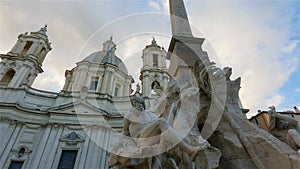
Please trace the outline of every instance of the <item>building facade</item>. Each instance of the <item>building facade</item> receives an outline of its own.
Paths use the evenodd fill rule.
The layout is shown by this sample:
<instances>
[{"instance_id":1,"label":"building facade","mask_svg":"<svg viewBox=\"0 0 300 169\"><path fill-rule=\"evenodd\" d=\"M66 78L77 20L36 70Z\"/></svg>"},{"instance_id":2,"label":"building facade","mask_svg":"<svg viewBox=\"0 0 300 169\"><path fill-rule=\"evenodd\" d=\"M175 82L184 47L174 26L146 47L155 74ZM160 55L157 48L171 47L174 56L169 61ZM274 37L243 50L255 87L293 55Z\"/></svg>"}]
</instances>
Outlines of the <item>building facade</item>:
<instances>
[{"instance_id":1,"label":"building facade","mask_svg":"<svg viewBox=\"0 0 300 169\"><path fill-rule=\"evenodd\" d=\"M113 41L112 37L103 43L103 49L92 53L80 62L71 70L65 70L65 83L62 90L58 93L38 90L31 87L38 74L43 72L42 64L48 52L52 49L47 34L46 26L37 31L20 34L14 47L6 54L1 54L0 73L0 168L7 169L70 168L90 169L99 168L108 168L107 160L109 155L108 151L116 141L114 133L118 133L122 128L123 114L128 112L131 108L129 97L134 79L128 73L126 66L115 53L116 45ZM158 91L166 88L168 80L166 64L166 51L161 47L157 45L154 38L152 43L145 48L142 54L143 64L141 71L142 94L148 98L148 106L150 106L150 100L157 95Z\"/></svg>"}]
</instances>

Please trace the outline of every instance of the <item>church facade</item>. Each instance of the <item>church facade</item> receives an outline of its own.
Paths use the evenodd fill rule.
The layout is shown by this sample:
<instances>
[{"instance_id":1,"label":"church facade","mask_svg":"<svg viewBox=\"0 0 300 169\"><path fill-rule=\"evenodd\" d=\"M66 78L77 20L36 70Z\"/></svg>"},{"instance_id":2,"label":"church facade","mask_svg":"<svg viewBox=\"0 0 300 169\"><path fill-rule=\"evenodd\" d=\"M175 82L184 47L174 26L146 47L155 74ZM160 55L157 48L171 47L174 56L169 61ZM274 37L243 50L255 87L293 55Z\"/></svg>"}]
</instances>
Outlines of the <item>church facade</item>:
<instances>
[{"instance_id":1,"label":"church facade","mask_svg":"<svg viewBox=\"0 0 300 169\"><path fill-rule=\"evenodd\" d=\"M80 62L71 70L65 70L65 83L61 92L42 91L31 87L38 74L43 72L42 64L48 52L52 49L47 34L46 26L37 31L20 34L16 43L7 54L1 54L0 71L0 153L0 168L7 169L69 168L91 169L98 168L108 168L107 160L109 155L108 151L116 141L113 133L118 132L123 128L123 114L128 112L131 108L129 96L132 92L133 77L129 75L125 63L115 54L116 45L111 38L103 43L103 49L92 53ZM151 43L142 52L143 63L140 76L142 88L141 92L147 101L147 107L151 106L152 100L156 98L162 90L166 88L169 77L167 72L166 61L167 52L162 47L158 46L154 38Z\"/></svg>"}]
</instances>

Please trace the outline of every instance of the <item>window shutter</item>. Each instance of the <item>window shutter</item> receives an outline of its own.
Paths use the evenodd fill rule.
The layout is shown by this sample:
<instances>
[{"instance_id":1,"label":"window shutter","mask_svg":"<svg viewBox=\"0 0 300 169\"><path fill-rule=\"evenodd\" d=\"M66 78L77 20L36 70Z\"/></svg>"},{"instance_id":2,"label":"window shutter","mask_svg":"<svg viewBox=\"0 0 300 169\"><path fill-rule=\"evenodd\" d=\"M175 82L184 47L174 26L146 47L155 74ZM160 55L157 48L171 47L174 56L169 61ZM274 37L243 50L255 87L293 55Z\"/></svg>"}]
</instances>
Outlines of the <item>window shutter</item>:
<instances>
[{"instance_id":1,"label":"window shutter","mask_svg":"<svg viewBox=\"0 0 300 169\"><path fill-rule=\"evenodd\" d=\"M77 154L77 150L63 150L61 155L58 167L58 169L73 169L76 159Z\"/></svg>"}]
</instances>

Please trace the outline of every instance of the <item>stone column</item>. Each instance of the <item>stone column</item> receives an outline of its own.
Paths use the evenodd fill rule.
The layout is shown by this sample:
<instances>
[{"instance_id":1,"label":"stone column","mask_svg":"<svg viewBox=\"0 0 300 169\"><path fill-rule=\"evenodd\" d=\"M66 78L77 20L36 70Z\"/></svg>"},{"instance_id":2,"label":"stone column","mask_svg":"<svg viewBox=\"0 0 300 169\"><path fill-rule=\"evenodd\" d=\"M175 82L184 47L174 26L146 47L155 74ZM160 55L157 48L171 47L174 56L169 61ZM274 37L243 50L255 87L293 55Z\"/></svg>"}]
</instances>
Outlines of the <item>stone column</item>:
<instances>
[{"instance_id":1,"label":"stone column","mask_svg":"<svg viewBox=\"0 0 300 169\"><path fill-rule=\"evenodd\" d=\"M90 158L92 162L91 162L89 167L86 168L99 168L99 165L103 159L103 155L102 157L101 154L102 150L101 152L103 146L102 143L104 139L104 135L102 130L102 126L96 126L94 133L92 137L93 139L93 143L92 141L93 147L94 147L92 151L88 151L92 153L92 157Z\"/></svg>"},{"instance_id":2,"label":"stone column","mask_svg":"<svg viewBox=\"0 0 300 169\"><path fill-rule=\"evenodd\" d=\"M83 86L83 82L86 75L86 68L84 67L80 67L82 68L79 68L76 74L77 74L77 77L75 79L77 80L74 82L74 86L72 90L77 91L81 91L81 90Z\"/></svg>"},{"instance_id":3,"label":"stone column","mask_svg":"<svg viewBox=\"0 0 300 169\"><path fill-rule=\"evenodd\" d=\"M111 95L112 93L111 89L112 91L113 80L113 76L114 70L112 68L106 67L104 78L104 79L102 83L101 89L101 93L106 93Z\"/></svg>"},{"instance_id":4,"label":"stone column","mask_svg":"<svg viewBox=\"0 0 300 169\"><path fill-rule=\"evenodd\" d=\"M15 143L16 138L17 139L23 125L22 123L17 123L16 126L15 130L13 132L12 136L11 136L9 141L7 145L6 145L4 150L1 156L0 161L0 168L4 168L4 166L11 151Z\"/></svg>"},{"instance_id":5,"label":"stone column","mask_svg":"<svg viewBox=\"0 0 300 169\"><path fill-rule=\"evenodd\" d=\"M38 42L33 42L33 44L32 44L27 52L28 55L34 55L35 52L39 44Z\"/></svg>"},{"instance_id":6,"label":"stone column","mask_svg":"<svg viewBox=\"0 0 300 169\"><path fill-rule=\"evenodd\" d=\"M98 152L97 150L97 157L95 158L99 159L97 161L97 166L96 164L95 168L104 168L104 164L102 163L106 163L106 160L104 159L104 155L103 155L105 150L103 149L104 147L105 131L106 130L102 127L100 127L98 134L98 139L96 140L100 140L98 142L99 144L97 148Z\"/></svg>"},{"instance_id":7,"label":"stone column","mask_svg":"<svg viewBox=\"0 0 300 169\"><path fill-rule=\"evenodd\" d=\"M96 92L101 92L101 83L102 79L101 75L98 76L97 74L98 79L98 83L97 87Z\"/></svg>"},{"instance_id":8,"label":"stone column","mask_svg":"<svg viewBox=\"0 0 300 169\"><path fill-rule=\"evenodd\" d=\"M106 166L108 158L107 160L107 153L106 149L107 151L109 146L110 132L109 133L108 129L104 129L103 134L104 136L103 137L104 139L102 152L101 157L102 157L101 164L100 168L105 168L108 166Z\"/></svg>"},{"instance_id":9,"label":"stone column","mask_svg":"<svg viewBox=\"0 0 300 169\"><path fill-rule=\"evenodd\" d=\"M125 89L124 94L124 96L129 96L130 94L130 90L131 90L130 86L131 82L131 79L126 79L125 82L124 91Z\"/></svg>"},{"instance_id":10,"label":"stone column","mask_svg":"<svg viewBox=\"0 0 300 169\"><path fill-rule=\"evenodd\" d=\"M21 39L20 40L20 41L17 46L14 53L13 51L12 53L21 54L24 49L24 48L26 44L26 40L25 42L23 38Z\"/></svg>"},{"instance_id":11,"label":"stone column","mask_svg":"<svg viewBox=\"0 0 300 169\"><path fill-rule=\"evenodd\" d=\"M113 87L112 89L113 85L113 81L114 77L113 76L113 72L111 71L109 71L108 83L107 88L107 93L111 95L113 94Z\"/></svg>"},{"instance_id":12,"label":"stone column","mask_svg":"<svg viewBox=\"0 0 300 169\"><path fill-rule=\"evenodd\" d=\"M47 138L47 142L43 151L43 153L41 157L41 159L37 168L51 168L52 163L54 159L55 153L57 149L59 141L60 136L61 138L62 129L63 131L62 126L59 126L59 124L55 124L52 128L52 130L50 130L49 137ZM50 162L51 158L53 160ZM49 166L51 167L48 167Z\"/></svg>"},{"instance_id":13,"label":"stone column","mask_svg":"<svg viewBox=\"0 0 300 169\"><path fill-rule=\"evenodd\" d=\"M87 68L84 78L82 85L84 88L84 86L88 88L88 90L89 90L92 78L91 80L91 78L93 74L93 72L92 74L89 70L89 68Z\"/></svg>"},{"instance_id":14,"label":"stone column","mask_svg":"<svg viewBox=\"0 0 300 169\"><path fill-rule=\"evenodd\" d=\"M91 132L92 129L89 127L86 129L83 130L87 133L86 134L85 141L82 147L82 152L79 159L80 159L79 163L78 164L78 168L81 169L85 168L85 164L87 155L90 142L90 138Z\"/></svg>"},{"instance_id":15,"label":"stone column","mask_svg":"<svg viewBox=\"0 0 300 169\"><path fill-rule=\"evenodd\" d=\"M109 74L107 70L105 70L105 72L101 87L101 91L100 89L101 93L108 93L107 88L108 82Z\"/></svg>"},{"instance_id":16,"label":"stone column","mask_svg":"<svg viewBox=\"0 0 300 169\"><path fill-rule=\"evenodd\" d=\"M27 166L27 168L34 169L38 169L38 165L40 162L42 155L47 143L47 141L49 137L52 127L53 126L49 124L44 128L41 129L44 130L40 132L42 132L42 135L40 141L39 140L38 144L34 145L32 154L31 159L29 159Z\"/></svg>"},{"instance_id":17,"label":"stone column","mask_svg":"<svg viewBox=\"0 0 300 169\"><path fill-rule=\"evenodd\" d=\"M34 74L31 74L30 78L28 80L28 85L31 86L32 85L34 81L37 76L37 73L32 73Z\"/></svg>"},{"instance_id":18,"label":"stone column","mask_svg":"<svg viewBox=\"0 0 300 169\"><path fill-rule=\"evenodd\" d=\"M148 78L150 78L148 74L147 74L143 76L143 86L142 90L143 96L148 96L150 92L150 86L149 88L150 83L149 85L150 79Z\"/></svg>"},{"instance_id":19,"label":"stone column","mask_svg":"<svg viewBox=\"0 0 300 169\"><path fill-rule=\"evenodd\" d=\"M150 76L147 74L143 76L143 80L144 79L142 83L143 83L142 94L145 100L145 105L147 110L150 106L151 106L149 98L149 96L151 92L150 83L149 85L150 81ZM144 71L143 73L145 73Z\"/></svg>"},{"instance_id":20,"label":"stone column","mask_svg":"<svg viewBox=\"0 0 300 169\"><path fill-rule=\"evenodd\" d=\"M39 57L40 52L41 53L43 46L39 43L41 42L37 42L38 46L37 45L36 49L32 54L37 57Z\"/></svg>"},{"instance_id":21,"label":"stone column","mask_svg":"<svg viewBox=\"0 0 300 169\"><path fill-rule=\"evenodd\" d=\"M91 166L95 165L94 163L98 160L93 159L95 155L95 151L96 147L95 142L97 140L95 140L97 132L97 130L95 130L94 126L90 126L92 127L90 136L89 136L90 141L88 147L89 147L87 153L85 165L85 168L94 168Z\"/></svg>"},{"instance_id":22,"label":"stone column","mask_svg":"<svg viewBox=\"0 0 300 169\"><path fill-rule=\"evenodd\" d=\"M5 74L7 70L7 66L4 65L3 60L0 64L0 81L1 81Z\"/></svg>"},{"instance_id":23,"label":"stone column","mask_svg":"<svg viewBox=\"0 0 300 169\"><path fill-rule=\"evenodd\" d=\"M0 125L7 125L7 127L1 127L0 134L0 157L2 157L5 149L6 148L8 143L9 143L11 136L12 138L12 134L13 134L16 127L16 125L10 124L12 123L7 120L5 120L1 121L2 124Z\"/></svg>"}]
</instances>

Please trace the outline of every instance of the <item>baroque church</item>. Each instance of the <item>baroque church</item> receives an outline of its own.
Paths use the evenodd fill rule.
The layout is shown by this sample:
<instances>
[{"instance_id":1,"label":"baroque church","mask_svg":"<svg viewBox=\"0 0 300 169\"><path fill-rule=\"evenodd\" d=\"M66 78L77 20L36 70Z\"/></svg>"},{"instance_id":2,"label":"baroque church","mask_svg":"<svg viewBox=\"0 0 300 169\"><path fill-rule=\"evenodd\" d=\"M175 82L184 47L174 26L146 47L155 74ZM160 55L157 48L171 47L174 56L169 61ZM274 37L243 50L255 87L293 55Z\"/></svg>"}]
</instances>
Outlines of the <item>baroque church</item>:
<instances>
[{"instance_id":1,"label":"baroque church","mask_svg":"<svg viewBox=\"0 0 300 169\"><path fill-rule=\"evenodd\" d=\"M108 168L107 163L108 154L107 149L112 145L109 130L121 131L122 127L123 114L127 113L131 108L129 96L132 92L133 77L129 75L125 63L115 54L116 45L113 41L112 37L103 43L103 49L92 53L80 62L71 70L65 70L65 83L62 90L58 93L35 89L31 87L36 77L43 72L42 65L47 53L52 50L47 34L46 26L37 31L20 34L16 43L7 54L1 54L0 73L0 133L1 137L0 146L0 168L20 169L49 168L84 168L88 169L97 168ZM143 63L140 75L142 93L149 108L152 101L158 96L160 91L166 88L169 79L166 64L166 58L167 52L157 44L156 40L153 38L152 42L142 50L142 57Z\"/></svg>"}]
</instances>

